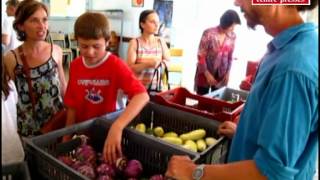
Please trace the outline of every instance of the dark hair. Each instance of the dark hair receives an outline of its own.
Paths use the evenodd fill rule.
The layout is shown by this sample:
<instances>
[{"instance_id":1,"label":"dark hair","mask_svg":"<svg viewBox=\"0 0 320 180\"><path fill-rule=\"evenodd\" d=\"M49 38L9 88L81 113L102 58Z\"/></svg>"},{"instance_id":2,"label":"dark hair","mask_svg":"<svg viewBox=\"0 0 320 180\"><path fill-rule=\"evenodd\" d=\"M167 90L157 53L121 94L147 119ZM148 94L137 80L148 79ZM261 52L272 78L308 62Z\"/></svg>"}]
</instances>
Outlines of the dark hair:
<instances>
[{"instance_id":1,"label":"dark hair","mask_svg":"<svg viewBox=\"0 0 320 180\"><path fill-rule=\"evenodd\" d=\"M6 100L8 96L10 91L11 90L9 85L8 83L10 79L10 77L9 77L7 69L4 64L4 57L2 53L1 64L2 62L2 91L4 94Z\"/></svg>"},{"instance_id":2,"label":"dark hair","mask_svg":"<svg viewBox=\"0 0 320 180\"><path fill-rule=\"evenodd\" d=\"M109 41L110 37L110 27L108 19L105 15L100 13L94 12L85 12L85 13L78 17L75 23L74 27L75 37L76 39L80 37L80 38L89 39L97 39L103 37L107 41Z\"/></svg>"},{"instance_id":3,"label":"dark hair","mask_svg":"<svg viewBox=\"0 0 320 180\"><path fill-rule=\"evenodd\" d=\"M18 25L22 25L25 21L39 9L41 8L44 9L48 16L49 16L48 7L47 9L46 5L38 1L34 0L22 0L24 1L20 2L16 10L15 15L15 19L13 23L13 27L16 32L17 32L17 36L18 40L23 41L27 40L26 39L26 35L25 32L21 31L18 29ZM48 36L48 33L47 34Z\"/></svg>"},{"instance_id":4,"label":"dark hair","mask_svg":"<svg viewBox=\"0 0 320 180\"><path fill-rule=\"evenodd\" d=\"M306 11L314 9L318 4L318 0L310 0L310 5L298 5L296 6L297 10L301 12L302 11Z\"/></svg>"},{"instance_id":5,"label":"dark hair","mask_svg":"<svg viewBox=\"0 0 320 180\"><path fill-rule=\"evenodd\" d=\"M141 23L145 23L146 20L149 14L156 13L158 13L154 10L145 10L141 12L139 19L139 28L141 32L142 33L143 33L143 29L141 25Z\"/></svg>"},{"instance_id":6,"label":"dark hair","mask_svg":"<svg viewBox=\"0 0 320 180\"><path fill-rule=\"evenodd\" d=\"M19 5L19 1L17 0L8 0L6 3L7 6L11 6L16 7Z\"/></svg>"},{"instance_id":7,"label":"dark hair","mask_svg":"<svg viewBox=\"0 0 320 180\"><path fill-rule=\"evenodd\" d=\"M239 16L237 12L233 10L227 10L220 18L220 26L222 29L226 29L233 25L234 24L241 24L241 22Z\"/></svg>"}]
</instances>

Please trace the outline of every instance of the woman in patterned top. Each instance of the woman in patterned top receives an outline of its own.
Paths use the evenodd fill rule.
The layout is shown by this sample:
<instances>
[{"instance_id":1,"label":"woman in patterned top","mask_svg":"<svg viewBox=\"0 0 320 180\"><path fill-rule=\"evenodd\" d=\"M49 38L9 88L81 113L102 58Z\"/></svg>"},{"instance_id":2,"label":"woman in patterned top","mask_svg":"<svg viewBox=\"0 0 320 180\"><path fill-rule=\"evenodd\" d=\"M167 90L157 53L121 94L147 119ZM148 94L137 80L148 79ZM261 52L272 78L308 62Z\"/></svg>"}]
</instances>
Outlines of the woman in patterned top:
<instances>
[{"instance_id":1,"label":"woman in patterned top","mask_svg":"<svg viewBox=\"0 0 320 180\"><path fill-rule=\"evenodd\" d=\"M65 94L66 84L62 63L62 51L60 47L46 42L45 39L48 34L48 8L43 4L34 0L25 0L20 3L15 14L15 20L13 26L17 33L19 40L23 41L22 45L16 49L8 52L5 56L4 62L10 76L15 82L18 94L17 113L18 131L21 136L31 136L39 134L42 125L48 121L52 115L53 115L63 107L63 101L62 96ZM23 65L18 48L21 48L29 68L32 89L35 99L35 113L33 113L33 108L29 92L28 81L23 70Z\"/></svg>"},{"instance_id":2,"label":"woman in patterned top","mask_svg":"<svg viewBox=\"0 0 320 180\"><path fill-rule=\"evenodd\" d=\"M197 68L195 76L195 91L200 95L207 94L211 87L211 91L212 91L227 85L229 77L229 73L231 68L232 58L236 36L234 32L233 33L235 24L241 24L240 19L236 11L232 10L228 10L220 17L220 24L215 27L207 29L203 32L198 51L198 61Z\"/></svg>"},{"instance_id":3,"label":"woman in patterned top","mask_svg":"<svg viewBox=\"0 0 320 180\"><path fill-rule=\"evenodd\" d=\"M143 84L147 90L151 82L151 89L155 89L157 85L156 78L152 79L155 69L161 65L161 62L168 62L170 56L168 48L163 38L154 35L158 32L159 24L159 17L155 10L145 10L140 14L139 23L139 27L141 32L141 36L137 38L133 39L129 42L128 54L128 58L127 62L130 68L133 70L137 77ZM161 72L159 70L159 78Z\"/></svg>"}]
</instances>

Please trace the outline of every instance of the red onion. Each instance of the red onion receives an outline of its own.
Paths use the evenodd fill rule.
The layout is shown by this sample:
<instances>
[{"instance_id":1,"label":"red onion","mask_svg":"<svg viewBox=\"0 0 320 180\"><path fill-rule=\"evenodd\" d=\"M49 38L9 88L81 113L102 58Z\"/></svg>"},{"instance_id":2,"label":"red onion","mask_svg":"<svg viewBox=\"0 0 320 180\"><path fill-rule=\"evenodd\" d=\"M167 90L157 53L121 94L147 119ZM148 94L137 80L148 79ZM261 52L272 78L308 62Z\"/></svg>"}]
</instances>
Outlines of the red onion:
<instances>
[{"instance_id":1,"label":"red onion","mask_svg":"<svg viewBox=\"0 0 320 180\"><path fill-rule=\"evenodd\" d=\"M78 172L90 178L90 179L94 179L96 175L95 176L95 172L93 168L93 167L87 164L80 166L77 170Z\"/></svg>"},{"instance_id":2,"label":"red onion","mask_svg":"<svg viewBox=\"0 0 320 180\"><path fill-rule=\"evenodd\" d=\"M153 175L149 180L164 180L164 176L161 174L155 174L157 175Z\"/></svg>"},{"instance_id":3,"label":"red onion","mask_svg":"<svg viewBox=\"0 0 320 180\"><path fill-rule=\"evenodd\" d=\"M135 178L139 177L139 176L142 172L143 171L142 164L141 165L140 161L134 159L129 161L128 160L127 166L124 171L125 176L131 178Z\"/></svg>"},{"instance_id":4,"label":"red onion","mask_svg":"<svg viewBox=\"0 0 320 180\"><path fill-rule=\"evenodd\" d=\"M96 169L97 173L100 175L107 175L111 177L115 177L116 173L114 166L111 165L106 163L103 163L99 165Z\"/></svg>"}]
</instances>

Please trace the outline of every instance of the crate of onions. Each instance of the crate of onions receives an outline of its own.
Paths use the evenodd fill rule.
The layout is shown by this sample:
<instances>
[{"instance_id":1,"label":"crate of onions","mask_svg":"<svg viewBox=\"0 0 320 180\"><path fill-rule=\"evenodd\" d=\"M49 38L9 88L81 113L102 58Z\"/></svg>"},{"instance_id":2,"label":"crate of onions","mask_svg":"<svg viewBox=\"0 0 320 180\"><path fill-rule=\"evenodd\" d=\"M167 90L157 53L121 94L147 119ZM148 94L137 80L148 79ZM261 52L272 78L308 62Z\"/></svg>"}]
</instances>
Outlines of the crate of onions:
<instances>
[{"instance_id":1,"label":"crate of onions","mask_svg":"<svg viewBox=\"0 0 320 180\"><path fill-rule=\"evenodd\" d=\"M101 117L52 132L31 138L26 140L26 149L27 159L29 166L33 167L31 171L32 176L39 178L64 180L81 179L108 180L112 179L116 180L129 179L150 179L159 180L164 179L164 174L166 170L168 161L172 155L188 155L193 161L197 161L199 156L186 150L183 150L167 144L159 142L143 136L136 132L129 129L124 129L122 137L122 149L124 156L118 159L116 163L112 164L105 162L102 156L103 147L107 133L113 121ZM67 142L60 141L64 135L70 135L74 138Z\"/></svg>"}]
</instances>

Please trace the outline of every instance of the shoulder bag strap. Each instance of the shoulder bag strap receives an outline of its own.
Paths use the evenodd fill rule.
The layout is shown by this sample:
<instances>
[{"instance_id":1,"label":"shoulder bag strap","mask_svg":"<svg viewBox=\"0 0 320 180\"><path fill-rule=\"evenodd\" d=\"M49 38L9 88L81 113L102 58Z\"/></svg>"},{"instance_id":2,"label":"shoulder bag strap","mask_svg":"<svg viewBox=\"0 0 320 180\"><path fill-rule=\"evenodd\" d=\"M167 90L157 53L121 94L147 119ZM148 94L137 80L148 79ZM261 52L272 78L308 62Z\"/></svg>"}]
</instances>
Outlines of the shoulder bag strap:
<instances>
[{"instance_id":1,"label":"shoulder bag strap","mask_svg":"<svg viewBox=\"0 0 320 180\"><path fill-rule=\"evenodd\" d=\"M163 62L162 60L161 64L163 64L164 70L165 75L167 80L168 90L170 90L169 77L168 68L164 60ZM164 51L162 42L160 38L158 40L161 47L162 57L163 59L164 55L163 57L164 54Z\"/></svg>"},{"instance_id":2,"label":"shoulder bag strap","mask_svg":"<svg viewBox=\"0 0 320 180\"><path fill-rule=\"evenodd\" d=\"M29 66L26 60L25 56L23 52L22 46L19 46L18 49L19 54L22 62L23 64L23 72L25 73L28 86L29 90L29 96L31 100L32 105L33 115L35 115L35 106L36 102L35 97L34 95L31 81L30 70Z\"/></svg>"},{"instance_id":3,"label":"shoulder bag strap","mask_svg":"<svg viewBox=\"0 0 320 180\"><path fill-rule=\"evenodd\" d=\"M161 82L162 81L158 79L160 79L159 76L159 70L158 70L161 65L160 63L159 66L156 68L155 69L150 83L147 90L149 91L152 90L153 81L156 75L156 80L157 82L156 89L154 90L158 91L160 90Z\"/></svg>"},{"instance_id":4,"label":"shoulder bag strap","mask_svg":"<svg viewBox=\"0 0 320 180\"><path fill-rule=\"evenodd\" d=\"M168 90L170 90L169 77L168 67L167 66L165 62L163 60L161 64L163 64L164 68L164 71L167 81Z\"/></svg>"}]
</instances>

